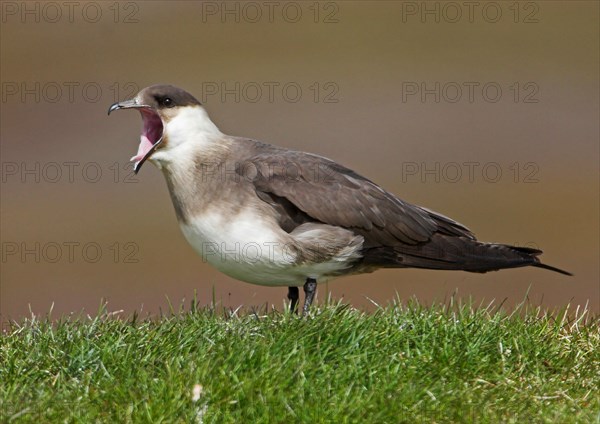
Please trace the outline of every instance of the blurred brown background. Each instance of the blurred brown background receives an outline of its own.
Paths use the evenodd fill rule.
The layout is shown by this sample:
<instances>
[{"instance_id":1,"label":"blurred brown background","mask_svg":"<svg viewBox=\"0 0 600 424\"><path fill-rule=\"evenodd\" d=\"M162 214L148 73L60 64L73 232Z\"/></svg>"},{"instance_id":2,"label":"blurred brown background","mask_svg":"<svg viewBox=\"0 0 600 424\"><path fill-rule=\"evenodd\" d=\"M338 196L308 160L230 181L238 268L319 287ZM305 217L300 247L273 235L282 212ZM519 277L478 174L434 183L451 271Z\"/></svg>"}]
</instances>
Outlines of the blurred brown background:
<instances>
[{"instance_id":1,"label":"blurred brown background","mask_svg":"<svg viewBox=\"0 0 600 424\"><path fill-rule=\"evenodd\" d=\"M471 7L462 2L153 2L117 3L3 2L1 28L1 243L1 317L14 319L48 312L54 302L54 317L83 310L93 314L104 297L109 309L155 313L192 296L196 289L201 304L209 304L213 295L227 307L272 304L280 308L287 289L252 286L226 277L202 262L181 236L162 175L149 163L132 179L127 163L139 141L140 116L131 112L105 116L109 105L152 83L173 83L201 98L220 130L327 156L361 173L406 200L446 214L471 228L481 240L540 247L545 262L574 272L573 279L535 268L509 270L482 275L459 272L393 270L335 280L319 291L321 301L327 291L362 309L391 301L397 293L402 300L414 296L425 303L446 298L457 289L459 297L516 305L528 291L531 302L553 308L572 302L599 310L599 59L597 2L483 2Z\"/></svg>"}]
</instances>

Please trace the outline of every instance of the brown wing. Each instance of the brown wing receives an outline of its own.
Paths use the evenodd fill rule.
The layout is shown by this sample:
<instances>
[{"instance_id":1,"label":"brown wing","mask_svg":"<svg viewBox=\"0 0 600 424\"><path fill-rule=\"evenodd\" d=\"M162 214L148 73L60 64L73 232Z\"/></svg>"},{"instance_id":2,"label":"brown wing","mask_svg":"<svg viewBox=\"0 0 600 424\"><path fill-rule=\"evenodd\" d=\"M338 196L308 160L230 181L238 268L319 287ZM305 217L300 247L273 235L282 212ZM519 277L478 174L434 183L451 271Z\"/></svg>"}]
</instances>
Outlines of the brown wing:
<instances>
[{"instance_id":1,"label":"brown wing","mask_svg":"<svg viewBox=\"0 0 600 424\"><path fill-rule=\"evenodd\" d=\"M371 181L328 159L307 153L290 151L252 141L252 151L263 152L238 162L238 172L254 185L258 197L272 205L279 215L279 224L288 232L305 222L315 221L351 229L364 237L363 259L355 264L356 272L367 272L380 267L408 267L486 272L500 269L527 266L535 266L570 275L565 271L541 263L537 256L543 252L538 250L501 244L478 242L468 229L447 217L403 201L382 189Z\"/></svg>"},{"instance_id":2,"label":"brown wing","mask_svg":"<svg viewBox=\"0 0 600 424\"><path fill-rule=\"evenodd\" d=\"M289 226L302 221L311 220L355 230L365 237L365 247L381 246L414 245L429 241L434 234L439 233L450 236L458 236L475 239L469 230L457 222L428 210L403 201L353 171L325 158L307 153L276 149L254 156L240 164L238 171L253 183L259 197L277 207L283 225Z\"/></svg>"}]
</instances>

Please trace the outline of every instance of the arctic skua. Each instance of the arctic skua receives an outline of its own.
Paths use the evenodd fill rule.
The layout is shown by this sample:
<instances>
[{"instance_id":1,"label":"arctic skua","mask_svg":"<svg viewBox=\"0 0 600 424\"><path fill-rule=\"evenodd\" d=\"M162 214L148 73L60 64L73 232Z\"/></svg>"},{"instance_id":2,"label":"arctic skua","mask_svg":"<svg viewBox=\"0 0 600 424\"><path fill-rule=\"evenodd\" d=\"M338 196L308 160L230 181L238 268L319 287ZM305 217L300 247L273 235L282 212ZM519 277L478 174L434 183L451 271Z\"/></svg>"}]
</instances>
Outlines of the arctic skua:
<instances>
[{"instance_id":1,"label":"arctic skua","mask_svg":"<svg viewBox=\"0 0 600 424\"><path fill-rule=\"evenodd\" d=\"M133 99L113 104L109 110L136 109L142 114L143 127L137 154L131 158L136 174L147 159L155 164L164 174L180 227L186 239L203 258L225 274L248 283L270 286L287 286L291 310L296 311L300 285L305 289L304 315L314 299L317 284L339 276L371 272L380 268L418 268L444 270L459 270L481 273L508 268L535 266L570 276L566 271L541 263L538 257L542 252L538 249L477 241L470 229L448 217L404 201L353 171L327 158L313 154L290 150L250 139L223 134L209 118L201 103L185 90L169 85L154 85L141 90Z\"/></svg>"}]
</instances>

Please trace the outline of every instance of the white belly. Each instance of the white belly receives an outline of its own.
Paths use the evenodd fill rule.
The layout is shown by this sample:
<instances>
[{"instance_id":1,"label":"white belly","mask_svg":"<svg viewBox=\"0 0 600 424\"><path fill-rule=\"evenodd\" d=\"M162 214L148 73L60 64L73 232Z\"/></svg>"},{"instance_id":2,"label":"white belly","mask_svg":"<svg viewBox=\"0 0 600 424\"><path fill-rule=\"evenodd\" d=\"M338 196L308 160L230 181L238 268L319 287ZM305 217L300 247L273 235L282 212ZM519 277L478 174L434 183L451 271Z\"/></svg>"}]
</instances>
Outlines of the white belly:
<instances>
[{"instance_id":1,"label":"white belly","mask_svg":"<svg viewBox=\"0 0 600 424\"><path fill-rule=\"evenodd\" d=\"M297 243L291 235L282 230L276 222L245 209L235 216L228 216L215 210L208 211L194 218L188 224L180 223L182 231L187 240L201 257L203 261L207 262L225 274L239 280L255 284L271 286L301 286L310 277L322 283L330 279L332 275L347 268L350 261L356 258L355 252L356 247L340 250L340 255L320 263L297 263ZM310 243L310 240L303 239L301 243ZM318 246L319 240L315 238L314 243Z\"/></svg>"},{"instance_id":2,"label":"white belly","mask_svg":"<svg viewBox=\"0 0 600 424\"><path fill-rule=\"evenodd\" d=\"M296 260L296 254L290 237L274 222L269 222L246 209L233 217L213 210L196 217L187 224L179 223L182 231L187 240L201 257L203 261L209 263L222 272L234 278L254 284L283 286L304 284L302 277L291 271Z\"/></svg>"}]
</instances>

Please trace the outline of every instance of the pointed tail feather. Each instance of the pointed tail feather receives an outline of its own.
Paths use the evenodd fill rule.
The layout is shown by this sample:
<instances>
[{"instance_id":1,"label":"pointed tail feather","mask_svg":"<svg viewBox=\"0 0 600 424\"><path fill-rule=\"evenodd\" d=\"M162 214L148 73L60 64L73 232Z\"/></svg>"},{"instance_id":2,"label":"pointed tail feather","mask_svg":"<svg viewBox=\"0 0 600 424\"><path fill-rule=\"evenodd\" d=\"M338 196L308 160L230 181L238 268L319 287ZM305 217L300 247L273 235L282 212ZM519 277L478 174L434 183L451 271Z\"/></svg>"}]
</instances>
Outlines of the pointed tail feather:
<instances>
[{"instance_id":1,"label":"pointed tail feather","mask_svg":"<svg viewBox=\"0 0 600 424\"><path fill-rule=\"evenodd\" d=\"M421 245L394 247L395 260L391 260L390 251L385 256L378 252L379 266L394 267L408 267L447 270L461 270L482 273L504 269L531 266L542 268L566 275L572 275L570 272L541 263L538 257L543 252L537 249L492 243L484 243L464 237L449 236L438 233L427 243ZM388 263L383 264L381 259Z\"/></svg>"},{"instance_id":2,"label":"pointed tail feather","mask_svg":"<svg viewBox=\"0 0 600 424\"><path fill-rule=\"evenodd\" d=\"M571 276L575 275L567 271L548 265L539 262L531 264L532 266L550 270L564 275Z\"/></svg>"}]
</instances>

